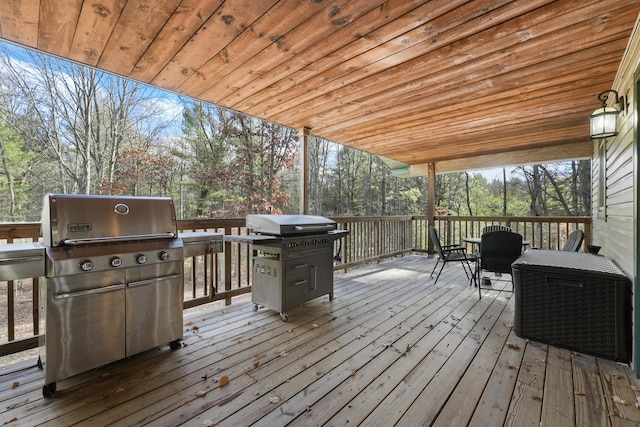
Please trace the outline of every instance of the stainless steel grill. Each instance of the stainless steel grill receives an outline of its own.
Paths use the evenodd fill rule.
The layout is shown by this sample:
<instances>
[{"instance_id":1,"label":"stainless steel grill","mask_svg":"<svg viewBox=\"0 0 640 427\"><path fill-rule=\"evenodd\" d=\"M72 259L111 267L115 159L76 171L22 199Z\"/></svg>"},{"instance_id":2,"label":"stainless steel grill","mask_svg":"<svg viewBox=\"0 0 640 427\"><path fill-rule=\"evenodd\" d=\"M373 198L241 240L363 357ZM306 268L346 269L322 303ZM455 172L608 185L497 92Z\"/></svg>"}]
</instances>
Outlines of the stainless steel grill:
<instances>
[{"instance_id":1,"label":"stainless steel grill","mask_svg":"<svg viewBox=\"0 0 640 427\"><path fill-rule=\"evenodd\" d=\"M210 245L212 240L219 240L216 251L222 251L222 235L215 233L194 233L178 234L174 207L171 198L50 194L45 196L41 223L45 262L46 281L40 286L40 308L41 330L45 332L40 341L40 365L45 371L44 397L51 396L56 390L56 382L71 376L167 343L174 349L179 349L182 336L184 284L183 271L185 251L182 237L189 241L189 256L193 256L198 245Z\"/></svg>"},{"instance_id":2,"label":"stainless steel grill","mask_svg":"<svg viewBox=\"0 0 640 427\"><path fill-rule=\"evenodd\" d=\"M46 280L40 288L40 317L45 334L40 341L40 361L45 373L44 395L49 396L55 392L57 381L169 342L172 348L179 348L182 335L183 263L183 243L178 237L174 207L171 198L157 198L50 194L44 197L41 225L46 257L45 268Z\"/></svg>"},{"instance_id":3,"label":"stainless steel grill","mask_svg":"<svg viewBox=\"0 0 640 427\"><path fill-rule=\"evenodd\" d=\"M346 230L338 230L334 221L320 216L302 215L247 215L246 226L258 234L225 236L224 240L253 245L253 261L252 300L256 312L261 304L279 312L283 322L288 320L288 311L308 301L327 294L333 300L333 255L334 241L350 233Z\"/></svg>"},{"instance_id":4,"label":"stainless steel grill","mask_svg":"<svg viewBox=\"0 0 640 427\"><path fill-rule=\"evenodd\" d=\"M45 372L44 396L49 398L56 390L56 381L167 343L174 349L179 348L182 336L184 285L184 258L223 251L223 234L211 232L192 232L178 233L174 207L171 198L49 194L44 198L41 222L42 242L0 244L0 282L35 277L46 277L39 285L39 312L41 337L39 365Z\"/></svg>"}]
</instances>

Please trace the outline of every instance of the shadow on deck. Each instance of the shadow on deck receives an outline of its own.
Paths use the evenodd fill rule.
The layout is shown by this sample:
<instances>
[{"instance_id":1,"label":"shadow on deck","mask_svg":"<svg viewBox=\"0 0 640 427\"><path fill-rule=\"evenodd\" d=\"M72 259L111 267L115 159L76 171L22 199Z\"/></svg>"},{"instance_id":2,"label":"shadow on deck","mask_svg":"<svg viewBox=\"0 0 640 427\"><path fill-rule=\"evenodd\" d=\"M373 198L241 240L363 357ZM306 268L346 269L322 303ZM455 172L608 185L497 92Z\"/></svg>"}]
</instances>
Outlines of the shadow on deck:
<instances>
[{"instance_id":1,"label":"shadow on deck","mask_svg":"<svg viewBox=\"0 0 640 427\"><path fill-rule=\"evenodd\" d=\"M357 425L378 426L455 425L608 426L635 425L640 422L640 410L637 405L640 384L631 370L622 364L522 339L513 333L513 293L489 290L479 299L460 267L447 266L436 286L428 276L435 260L415 255L336 274L335 297L331 303L326 295L289 312L289 322L282 322L278 314L264 307L255 312L247 296L229 306L212 306L185 316L183 347L173 352L166 346L59 382L53 398L42 398L43 375L33 360L5 368L0 374L1 423L9 425L117 425L266 426Z\"/></svg>"}]
</instances>

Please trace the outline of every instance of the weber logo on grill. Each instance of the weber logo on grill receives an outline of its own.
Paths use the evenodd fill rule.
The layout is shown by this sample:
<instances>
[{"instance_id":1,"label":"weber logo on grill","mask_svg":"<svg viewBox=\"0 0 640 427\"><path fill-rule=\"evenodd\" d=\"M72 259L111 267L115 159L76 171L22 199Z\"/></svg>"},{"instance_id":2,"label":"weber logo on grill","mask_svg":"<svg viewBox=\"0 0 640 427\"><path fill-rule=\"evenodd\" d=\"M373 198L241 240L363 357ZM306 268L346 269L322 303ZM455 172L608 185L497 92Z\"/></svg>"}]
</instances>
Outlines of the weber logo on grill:
<instances>
[{"instance_id":1,"label":"weber logo on grill","mask_svg":"<svg viewBox=\"0 0 640 427\"><path fill-rule=\"evenodd\" d=\"M66 229L70 232L84 232L91 231L93 226L89 223L78 223L74 224L68 224Z\"/></svg>"}]
</instances>

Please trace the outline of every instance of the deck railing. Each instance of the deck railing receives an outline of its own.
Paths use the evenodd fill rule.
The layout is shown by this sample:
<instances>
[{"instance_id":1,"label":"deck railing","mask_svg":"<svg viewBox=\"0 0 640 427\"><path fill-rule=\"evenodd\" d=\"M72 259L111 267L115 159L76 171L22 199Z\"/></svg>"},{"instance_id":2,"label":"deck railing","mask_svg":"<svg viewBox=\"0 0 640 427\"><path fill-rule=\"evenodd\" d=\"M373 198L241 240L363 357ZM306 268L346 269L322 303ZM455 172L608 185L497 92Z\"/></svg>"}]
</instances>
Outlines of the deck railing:
<instances>
[{"instance_id":1,"label":"deck railing","mask_svg":"<svg viewBox=\"0 0 640 427\"><path fill-rule=\"evenodd\" d=\"M334 251L335 259L334 270L345 269L413 252L429 252L427 217L405 216L385 217L345 217L333 218L341 229L350 230L349 235L335 243ZM184 309L191 308L216 301L232 304L232 297L251 292L251 264L252 252L250 246L234 243L224 243L224 253L208 253L185 259L185 278ZM531 242L531 247L546 249L558 249L562 247L568 234L576 228L585 230L585 245L591 242L591 219L587 217L484 217L438 216L434 224L438 230L442 244L459 243L466 236L479 236L483 227L493 224L505 224ZM44 278L35 277L29 279L10 281L0 281L0 357L37 347L39 333L38 288ZM244 219L213 219L209 220L178 220L179 231L212 231L227 235L248 233ZM0 244L39 241L40 223L20 223L16 224L0 224Z\"/></svg>"},{"instance_id":2,"label":"deck railing","mask_svg":"<svg viewBox=\"0 0 640 427\"><path fill-rule=\"evenodd\" d=\"M515 232L523 235L523 239L530 242L530 248L559 250L563 247L569 234L576 229L584 230L585 236L582 248L591 243L591 217L486 217L464 216L437 216L435 224L442 244L454 244L463 242L464 237L479 237L484 227L491 225L504 225L511 228Z\"/></svg>"}]
</instances>

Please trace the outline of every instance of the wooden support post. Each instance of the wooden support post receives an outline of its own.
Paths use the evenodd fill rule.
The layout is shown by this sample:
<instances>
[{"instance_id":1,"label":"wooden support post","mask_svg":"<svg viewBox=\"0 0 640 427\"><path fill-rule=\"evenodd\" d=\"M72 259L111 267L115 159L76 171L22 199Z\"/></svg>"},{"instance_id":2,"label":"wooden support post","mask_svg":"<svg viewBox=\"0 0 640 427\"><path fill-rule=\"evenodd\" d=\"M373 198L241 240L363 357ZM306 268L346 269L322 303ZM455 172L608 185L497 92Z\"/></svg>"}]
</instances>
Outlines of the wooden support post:
<instances>
[{"instance_id":1,"label":"wooden support post","mask_svg":"<svg viewBox=\"0 0 640 427\"><path fill-rule=\"evenodd\" d=\"M436 179L436 172L435 163L432 162L428 164L428 225L435 225L435 221ZM434 252L433 242L428 238L428 246L427 250L431 256Z\"/></svg>"},{"instance_id":2,"label":"wooden support post","mask_svg":"<svg viewBox=\"0 0 640 427\"><path fill-rule=\"evenodd\" d=\"M306 127L299 131L300 151L300 184L299 188L300 198L300 214L308 214L309 210L309 199L308 190L309 186L308 163L308 141L311 129Z\"/></svg>"}]
</instances>

